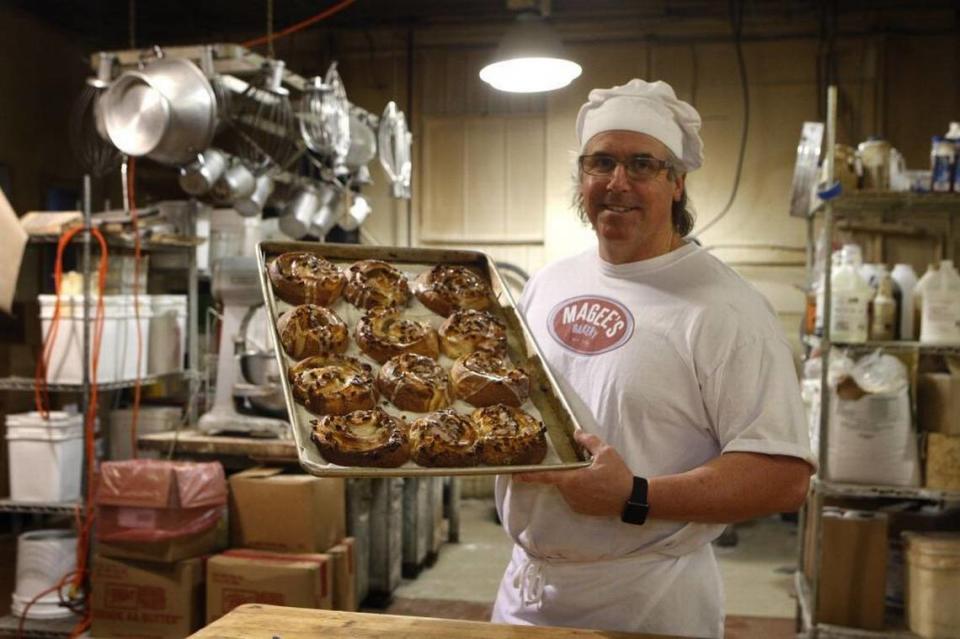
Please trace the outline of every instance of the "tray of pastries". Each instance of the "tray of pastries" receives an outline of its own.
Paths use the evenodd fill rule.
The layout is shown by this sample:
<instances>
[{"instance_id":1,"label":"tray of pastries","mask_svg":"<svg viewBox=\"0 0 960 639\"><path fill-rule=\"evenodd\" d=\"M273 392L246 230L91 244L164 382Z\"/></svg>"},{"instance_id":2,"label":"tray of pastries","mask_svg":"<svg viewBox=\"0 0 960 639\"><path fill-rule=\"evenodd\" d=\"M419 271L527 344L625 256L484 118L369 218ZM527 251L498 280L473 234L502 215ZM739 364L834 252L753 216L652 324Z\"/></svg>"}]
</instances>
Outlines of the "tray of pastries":
<instances>
[{"instance_id":1,"label":"tray of pastries","mask_svg":"<svg viewBox=\"0 0 960 639\"><path fill-rule=\"evenodd\" d=\"M588 457L571 436L579 424L541 358L492 259L478 251L263 241L257 246L261 285L272 329L286 402L301 465L312 474L324 476L399 476L503 473L586 466Z\"/></svg>"}]
</instances>

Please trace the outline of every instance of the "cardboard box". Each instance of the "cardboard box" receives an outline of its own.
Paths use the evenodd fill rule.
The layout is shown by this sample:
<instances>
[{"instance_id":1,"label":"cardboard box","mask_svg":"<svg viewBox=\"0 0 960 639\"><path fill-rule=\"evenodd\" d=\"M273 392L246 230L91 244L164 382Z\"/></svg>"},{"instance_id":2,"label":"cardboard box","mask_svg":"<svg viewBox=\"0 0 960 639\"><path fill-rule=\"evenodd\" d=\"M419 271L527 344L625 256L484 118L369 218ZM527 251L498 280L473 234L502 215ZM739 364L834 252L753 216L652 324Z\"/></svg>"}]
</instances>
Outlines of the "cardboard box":
<instances>
[{"instance_id":1,"label":"cardboard box","mask_svg":"<svg viewBox=\"0 0 960 639\"><path fill-rule=\"evenodd\" d=\"M97 509L97 537L100 541L112 543L120 542L131 543L154 542L195 535L212 527L222 518L223 508L227 500L227 485L221 463L176 462L144 459L104 462L100 467L95 498Z\"/></svg>"},{"instance_id":2,"label":"cardboard box","mask_svg":"<svg viewBox=\"0 0 960 639\"><path fill-rule=\"evenodd\" d=\"M294 607L332 609L332 563L329 555L317 554L286 554L244 549L233 549L209 559L207 563L207 578L206 615L208 624L240 605L250 603L258 603Z\"/></svg>"},{"instance_id":3,"label":"cardboard box","mask_svg":"<svg viewBox=\"0 0 960 639\"><path fill-rule=\"evenodd\" d=\"M956 436L960 436L960 374L953 374L949 372L927 372L919 375L917 386L917 410L919 427L924 431Z\"/></svg>"},{"instance_id":4,"label":"cardboard box","mask_svg":"<svg viewBox=\"0 0 960 639\"><path fill-rule=\"evenodd\" d=\"M926 460L926 476L925 487L935 489L960 492L960 436L951 436L939 433L929 433L927 437Z\"/></svg>"},{"instance_id":5,"label":"cardboard box","mask_svg":"<svg viewBox=\"0 0 960 639\"><path fill-rule=\"evenodd\" d=\"M882 630L884 626L885 595L888 551L887 518L886 513L825 508L823 512L819 606L820 622L872 630ZM813 532L813 518L809 518L805 539L807 544L805 572L809 579L812 574L812 554L809 550Z\"/></svg>"},{"instance_id":6,"label":"cardboard box","mask_svg":"<svg viewBox=\"0 0 960 639\"><path fill-rule=\"evenodd\" d=\"M174 563L188 558L204 556L216 553L227 547L229 542L229 532L225 517L221 518L215 526L196 534L153 542L132 543L128 542L106 543L98 543L96 550L101 556L129 560L165 563Z\"/></svg>"},{"instance_id":7,"label":"cardboard box","mask_svg":"<svg viewBox=\"0 0 960 639\"><path fill-rule=\"evenodd\" d=\"M327 553L331 556L333 564L333 609L345 611L356 611L358 607L356 588L356 555L355 540L352 536L344 539L338 544L328 549Z\"/></svg>"},{"instance_id":8,"label":"cardboard box","mask_svg":"<svg viewBox=\"0 0 960 639\"><path fill-rule=\"evenodd\" d=\"M105 637L164 639L180 639L203 627L204 583L205 573L203 560L199 558L188 559L172 564L147 564L139 562L126 562L96 555L93 564L91 603L92 617L92 636Z\"/></svg>"},{"instance_id":9,"label":"cardboard box","mask_svg":"<svg viewBox=\"0 0 960 639\"><path fill-rule=\"evenodd\" d=\"M322 553L346 536L345 523L345 495L344 480L339 478L320 478L298 473L286 473L280 468L256 468L233 475L230 479L231 505L230 517L232 546L295 553Z\"/></svg>"}]
</instances>

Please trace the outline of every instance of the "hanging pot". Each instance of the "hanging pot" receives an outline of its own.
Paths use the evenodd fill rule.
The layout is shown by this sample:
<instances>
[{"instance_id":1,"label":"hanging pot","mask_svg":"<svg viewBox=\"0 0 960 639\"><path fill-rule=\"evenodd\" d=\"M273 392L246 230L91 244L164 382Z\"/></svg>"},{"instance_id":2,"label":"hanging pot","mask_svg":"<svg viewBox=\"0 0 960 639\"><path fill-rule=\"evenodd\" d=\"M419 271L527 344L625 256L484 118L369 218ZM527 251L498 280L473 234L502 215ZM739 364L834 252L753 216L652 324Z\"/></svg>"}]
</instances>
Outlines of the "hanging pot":
<instances>
[{"instance_id":1,"label":"hanging pot","mask_svg":"<svg viewBox=\"0 0 960 639\"><path fill-rule=\"evenodd\" d=\"M272 193L274 188L274 181L270 176L264 174L256 178L256 185L254 191L248 196L237 200L233 202L233 207L241 216L248 217L254 217L261 214L264 206Z\"/></svg>"},{"instance_id":2,"label":"hanging pot","mask_svg":"<svg viewBox=\"0 0 960 639\"><path fill-rule=\"evenodd\" d=\"M208 192L226 171L229 163L228 156L216 149L207 149L194 161L180 169L179 184L186 193L199 196Z\"/></svg>"},{"instance_id":3,"label":"hanging pot","mask_svg":"<svg viewBox=\"0 0 960 639\"><path fill-rule=\"evenodd\" d=\"M148 63L142 70L124 72L102 96L100 104L105 129L112 143L125 154L136 157L146 156L160 163L177 166L188 163L209 146L215 130L217 110L216 98L210 83L201 70L189 60L161 58Z\"/></svg>"}]
</instances>

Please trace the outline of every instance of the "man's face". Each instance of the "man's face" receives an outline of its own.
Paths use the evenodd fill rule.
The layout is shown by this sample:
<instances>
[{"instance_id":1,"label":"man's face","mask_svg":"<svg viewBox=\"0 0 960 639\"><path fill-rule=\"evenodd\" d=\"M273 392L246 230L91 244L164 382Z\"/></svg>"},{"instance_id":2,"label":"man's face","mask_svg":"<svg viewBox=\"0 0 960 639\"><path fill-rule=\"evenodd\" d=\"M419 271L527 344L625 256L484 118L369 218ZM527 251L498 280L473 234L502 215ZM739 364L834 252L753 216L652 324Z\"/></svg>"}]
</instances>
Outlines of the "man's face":
<instances>
[{"instance_id":1,"label":"man's face","mask_svg":"<svg viewBox=\"0 0 960 639\"><path fill-rule=\"evenodd\" d=\"M608 177L591 175L581 171L579 187L588 219L596 232L602 248L607 247L621 254L626 253L642 259L669 251L673 235L671 215L672 202L681 198L684 177L679 176L671 180L666 169L647 179L630 179L622 163L634 156L646 156L665 161L668 156L666 147L658 140L648 135L630 131L617 130L601 132L590 139L584 150L583 155L606 154L621 162Z\"/></svg>"}]
</instances>

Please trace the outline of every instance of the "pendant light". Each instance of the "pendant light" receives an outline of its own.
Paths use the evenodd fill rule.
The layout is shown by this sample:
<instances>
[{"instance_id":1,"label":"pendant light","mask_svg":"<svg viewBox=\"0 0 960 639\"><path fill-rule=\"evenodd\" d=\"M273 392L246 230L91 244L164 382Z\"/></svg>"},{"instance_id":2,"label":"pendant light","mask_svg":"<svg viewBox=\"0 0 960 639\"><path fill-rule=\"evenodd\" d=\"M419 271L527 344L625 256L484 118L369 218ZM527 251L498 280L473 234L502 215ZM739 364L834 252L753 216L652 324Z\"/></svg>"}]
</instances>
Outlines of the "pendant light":
<instances>
[{"instance_id":1,"label":"pendant light","mask_svg":"<svg viewBox=\"0 0 960 639\"><path fill-rule=\"evenodd\" d=\"M559 37L540 13L525 12L518 15L517 20L509 29L501 40L491 63L487 64L479 73L481 79L495 88L505 92L528 93L551 91L565 87L582 73L580 65L566 57Z\"/></svg>"}]
</instances>

